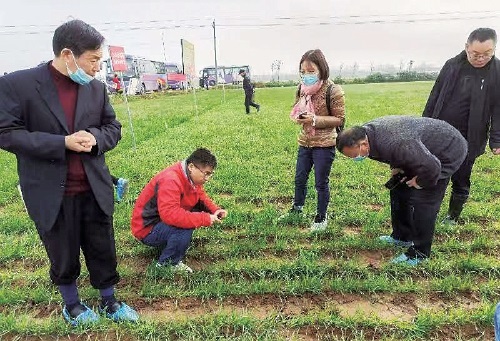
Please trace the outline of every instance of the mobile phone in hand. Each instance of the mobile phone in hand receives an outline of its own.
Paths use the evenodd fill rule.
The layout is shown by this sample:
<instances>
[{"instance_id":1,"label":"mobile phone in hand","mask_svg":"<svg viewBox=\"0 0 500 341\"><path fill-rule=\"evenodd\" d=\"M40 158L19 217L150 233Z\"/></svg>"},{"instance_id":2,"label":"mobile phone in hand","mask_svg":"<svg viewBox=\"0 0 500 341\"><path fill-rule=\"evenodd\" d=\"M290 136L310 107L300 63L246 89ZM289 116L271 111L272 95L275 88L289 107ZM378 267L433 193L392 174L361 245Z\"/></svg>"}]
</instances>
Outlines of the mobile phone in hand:
<instances>
[{"instance_id":1,"label":"mobile phone in hand","mask_svg":"<svg viewBox=\"0 0 500 341\"><path fill-rule=\"evenodd\" d=\"M304 112L298 115L299 120L300 119L304 119L306 114L306 112Z\"/></svg>"}]
</instances>

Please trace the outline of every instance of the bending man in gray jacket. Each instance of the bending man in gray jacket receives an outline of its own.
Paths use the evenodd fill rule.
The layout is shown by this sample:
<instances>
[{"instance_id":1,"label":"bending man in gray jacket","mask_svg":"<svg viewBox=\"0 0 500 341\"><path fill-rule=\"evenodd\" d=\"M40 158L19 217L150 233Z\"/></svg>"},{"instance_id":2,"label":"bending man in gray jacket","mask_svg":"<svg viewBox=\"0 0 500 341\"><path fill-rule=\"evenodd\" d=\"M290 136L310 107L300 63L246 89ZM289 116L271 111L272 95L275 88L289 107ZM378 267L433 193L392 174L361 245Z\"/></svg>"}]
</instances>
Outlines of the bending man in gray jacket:
<instances>
[{"instance_id":1,"label":"bending man in gray jacket","mask_svg":"<svg viewBox=\"0 0 500 341\"><path fill-rule=\"evenodd\" d=\"M393 178L385 185L390 189L392 226L393 230L391 236L380 236L381 240L397 245L410 247L405 253L393 259L393 263L404 263L415 265L429 257L438 212L451 176L461 165L467 154L467 142L459 131L446 122L436 119L405 116L386 116L371 121L361 126L355 126L342 132L337 139L337 150L356 161L360 161L366 158L389 164Z\"/></svg>"}]
</instances>

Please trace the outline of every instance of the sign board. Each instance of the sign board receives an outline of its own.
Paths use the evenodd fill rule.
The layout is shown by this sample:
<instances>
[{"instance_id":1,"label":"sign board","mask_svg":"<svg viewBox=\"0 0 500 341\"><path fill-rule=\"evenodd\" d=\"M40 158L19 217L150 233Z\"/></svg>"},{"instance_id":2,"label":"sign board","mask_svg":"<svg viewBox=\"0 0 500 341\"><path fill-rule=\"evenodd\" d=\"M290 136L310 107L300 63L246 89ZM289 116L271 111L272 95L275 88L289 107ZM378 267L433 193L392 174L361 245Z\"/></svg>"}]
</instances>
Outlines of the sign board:
<instances>
[{"instance_id":1,"label":"sign board","mask_svg":"<svg viewBox=\"0 0 500 341\"><path fill-rule=\"evenodd\" d=\"M171 73L167 74L167 79L173 81L186 81L187 78L185 74L178 74Z\"/></svg>"},{"instance_id":2,"label":"sign board","mask_svg":"<svg viewBox=\"0 0 500 341\"><path fill-rule=\"evenodd\" d=\"M126 62L124 49L123 47L115 46L109 46L109 53L111 61L112 70L115 72L119 71L124 72L122 71L127 71L127 66Z\"/></svg>"},{"instance_id":3,"label":"sign board","mask_svg":"<svg viewBox=\"0 0 500 341\"><path fill-rule=\"evenodd\" d=\"M190 79L196 77L195 63L194 46L193 44L184 39L181 39L182 55L183 73Z\"/></svg>"}]
</instances>

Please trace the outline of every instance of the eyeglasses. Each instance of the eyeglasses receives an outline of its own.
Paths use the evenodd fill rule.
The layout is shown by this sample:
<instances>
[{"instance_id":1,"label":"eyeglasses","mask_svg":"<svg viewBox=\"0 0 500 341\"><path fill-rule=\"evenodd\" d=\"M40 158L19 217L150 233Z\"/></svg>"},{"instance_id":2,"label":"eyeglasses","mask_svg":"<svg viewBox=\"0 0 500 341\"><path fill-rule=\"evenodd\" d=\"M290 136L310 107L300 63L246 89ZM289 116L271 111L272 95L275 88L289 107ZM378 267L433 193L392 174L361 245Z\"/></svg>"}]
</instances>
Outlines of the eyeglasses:
<instances>
[{"instance_id":1,"label":"eyeglasses","mask_svg":"<svg viewBox=\"0 0 500 341\"><path fill-rule=\"evenodd\" d=\"M494 50L492 51L491 51L481 54L474 52L468 52L468 54L471 59L478 60L480 59L487 60L492 58L494 54Z\"/></svg>"},{"instance_id":2,"label":"eyeglasses","mask_svg":"<svg viewBox=\"0 0 500 341\"><path fill-rule=\"evenodd\" d=\"M214 174L216 172L210 171L202 171L197 165L193 163L193 166L199 170L203 175L206 179L207 179L211 178Z\"/></svg>"}]
</instances>

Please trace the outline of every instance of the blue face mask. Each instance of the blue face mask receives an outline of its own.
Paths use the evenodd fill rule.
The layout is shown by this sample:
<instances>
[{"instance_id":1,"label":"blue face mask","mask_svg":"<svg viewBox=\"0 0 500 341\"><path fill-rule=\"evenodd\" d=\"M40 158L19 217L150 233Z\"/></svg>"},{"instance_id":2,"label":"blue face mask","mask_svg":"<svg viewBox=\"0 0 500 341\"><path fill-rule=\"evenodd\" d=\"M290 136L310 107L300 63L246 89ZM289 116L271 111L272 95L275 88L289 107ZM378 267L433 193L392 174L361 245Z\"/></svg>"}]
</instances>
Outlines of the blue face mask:
<instances>
[{"instance_id":1,"label":"blue face mask","mask_svg":"<svg viewBox=\"0 0 500 341\"><path fill-rule=\"evenodd\" d=\"M301 76L303 84L307 86L309 86L313 85L318 82L319 78L318 79L318 75L314 74L307 74L302 76Z\"/></svg>"},{"instance_id":2,"label":"blue face mask","mask_svg":"<svg viewBox=\"0 0 500 341\"><path fill-rule=\"evenodd\" d=\"M79 67L73 54L74 53L72 53L75 64L77 66L77 70L74 72L71 71L68 66L66 62L66 65L67 71L70 78L72 80L76 83L81 85L85 85L91 82L94 78L86 73L84 70Z\"/></svg>"},{"instance_id":3,"label":"blue face mask","mask_svg":"<svg viewBox=\"0 0 500 341\"><path fill-rule=\"evenodd\" d=\"M359 145L360 150L359 151L358 156L357 156L351 159L354 160L352 161L359 162L364 161L367 157L369 155L361 155L361 145Z\"/></svg>"},{"instance_id":4,"label":"blue face mask","mask_svg":"<svg viewBox=\"0 0 500 341\"><path fill-rule=\"evenodd\" d=\"M363 156L359 155L351 159L354 161L359 162L364 161L367 157L368 156Z\"/></svg>"}]
</instances>

